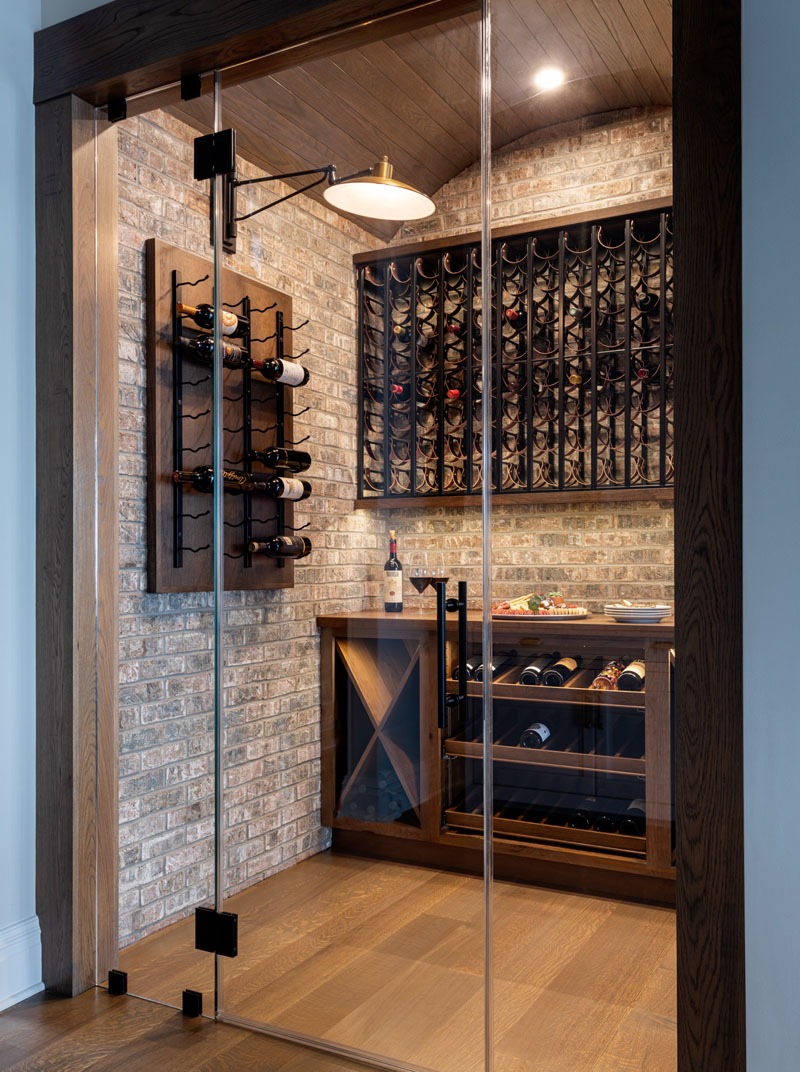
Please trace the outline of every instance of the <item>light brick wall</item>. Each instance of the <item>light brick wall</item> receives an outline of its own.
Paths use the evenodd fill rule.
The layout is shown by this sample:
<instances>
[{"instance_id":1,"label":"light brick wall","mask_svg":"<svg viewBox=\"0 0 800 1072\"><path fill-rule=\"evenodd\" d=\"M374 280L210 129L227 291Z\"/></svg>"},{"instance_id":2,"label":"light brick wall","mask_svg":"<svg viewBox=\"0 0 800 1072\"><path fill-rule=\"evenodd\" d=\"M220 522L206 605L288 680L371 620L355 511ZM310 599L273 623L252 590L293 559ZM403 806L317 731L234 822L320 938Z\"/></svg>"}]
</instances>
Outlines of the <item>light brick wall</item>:
<instances>
[{"instance_id":1,"label":"light brick wall","mask_svg":"<svg viewBox=\"0 0 800 1072\"><path fill-rule=\"evenodd\" d=\"M596 611L616 596L673 600L673 512L671 504L632 501L624 503L561 505L494 505L492 528L492 585L497 600L534 589L558 589ZM492 219L496 226L588 211L600 213L614 206L671 195L672 118L669 109L638 109L590 117L535 132L492 154ZM480 595L481 521L478 506L460 510L417 508L386 512L385 525L399 529L400 548L444 550L453 577L468 577L473 605ZM433 196L439 210L432 218L404 226L397 240L436 239L480 229L480 175L477 163L460 174Z\"/></svg>"},{"instance_id":2,"label":"light brick wall","mask_svg":"<svg viewBox=\"0 0 800 1072\"><path fill-rule=\"evenodd\" d=\"M480 513L477 506L461 510L353 511L356 464L356 378L353 252L380 245L367 232L302 196L240 227L239 253L229 265L292 294L297 318L311 318L301 334L313 378L297 397L311 411L297 419L298 437L311 433L313 497L296 508L297 525L310 520L314 556L297 570L294 590L226 594L226 763L225 840L226 886L232 893L328 845L328 833L319 826L319 663L315 616L375 605L388 528L399 528L401 550L443 548L455 577L469 576L473 595L480 590ZM154 595L145 592L144 241L151 235L208 257L208 203L205 191L191 179L192 130L162 112L120 123L120 527L120 935L124 945L176 920L213 893L213 779L212 622L210 594ZM671 598L672 510L660 504L629 503L604 506L495 506L493 579L497 594L554 585L595 607L617 591ZM495 220L529 219L668 194L670 113L638 113L597 118L539 133L494 156ZM436 195L443 212L399 237L440 236L478 227L477 169L471 168ZM248 212L271 195L255 186L241 198ZM258 170L240 163L246 178Z\"/></svg>"},{"instance_id":3,"label":"light brick wall","mask_svg":"<svg viewBox=\"0 0 800 1072\"><path fill-rule=\"evenodd\" d=\"M316 614L359 609L376 596L376 571L363 568L383 550L380 521L354 513L356 450L355 298L352 253L378 243L368 233L304 196L240 226L239 253L227 264L293 296L295 320L311 319L298 335L299 349L309 345L310 383L296 392L299 407L312 407L295 421L298 439L311 432L313 497L296 507L297 526L310 520L314 555L296 568L296 588L280 592L233 592L226 594L226 735L225 861L227 889L233 892L327 845L327 833L319 824L319 662ZM192 130L163 112L120 123L119 190L121 556L120 571L120 936L124 945L184 915L213 891L213 790L212 599L210 593L157 595L145 592L145 313L144 242L152 236L209 257L207 185L192 181ZM242 191L243 213L275 196L274 188ZM244 177L258 175L256 168L241 162Z\"/></svg>"}]
</instances>

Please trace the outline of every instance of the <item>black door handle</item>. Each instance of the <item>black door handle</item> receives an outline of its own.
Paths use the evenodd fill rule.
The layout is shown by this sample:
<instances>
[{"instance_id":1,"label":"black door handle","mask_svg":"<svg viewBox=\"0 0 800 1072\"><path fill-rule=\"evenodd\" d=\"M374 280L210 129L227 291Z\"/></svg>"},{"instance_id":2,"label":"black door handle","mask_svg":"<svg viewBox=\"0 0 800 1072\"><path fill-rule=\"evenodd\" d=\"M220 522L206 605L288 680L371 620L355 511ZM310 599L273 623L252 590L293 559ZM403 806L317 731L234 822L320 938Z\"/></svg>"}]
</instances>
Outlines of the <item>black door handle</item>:
<instances>
[{"instance_id":1,"label":"black door handle","mask_svg":"<svg viewBox=\"0 0 800 1072\"><path fill-rule=\"evenodd\" d=\"M447 728L447 708L461 705L466 698L467 690L466 668L467 622L467 581L458 581L458 599L446 599L446 583L437 583L437 661L438 665L437 692L438 725L442 730ZM446 613L458 611L458 693L448 695L446 683L447 676L446 659Z\"/></svg>"}]
</instances>

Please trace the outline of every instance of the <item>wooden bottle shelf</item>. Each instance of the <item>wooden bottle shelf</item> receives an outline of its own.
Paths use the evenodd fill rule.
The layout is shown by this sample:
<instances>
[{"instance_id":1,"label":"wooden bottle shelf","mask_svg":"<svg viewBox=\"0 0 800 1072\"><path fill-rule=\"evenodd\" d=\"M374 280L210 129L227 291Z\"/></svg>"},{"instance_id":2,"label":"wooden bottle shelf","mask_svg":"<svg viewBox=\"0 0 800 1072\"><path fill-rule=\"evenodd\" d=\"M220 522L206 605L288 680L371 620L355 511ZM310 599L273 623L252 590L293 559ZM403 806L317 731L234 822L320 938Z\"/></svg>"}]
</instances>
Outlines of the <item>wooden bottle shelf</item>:
<instances>
[{"instance_id":1,"label":"wooden bottle shelf","mask_svg":"<svg viewBox=\"0 0 800 1072\"><path fill-rule=\"evenodd\" d=\"M492 694L494 699L530 704L540 703L555 704L577 704L605 708L612 707L645 710L645 691L637 692L628 692L609 690L592 690L584 688L554 687L509 683L504 679L506 675L502 675L492 683ZM467 696L483 697L483 682L467 682ZM449 679L450 689L455 689L457 684L454 680Z\"/></svg>"},{"instance_id":2,"label":"wooden bottle shelf","mask_svg":"<svg viewBox=\"0 0 800 1072\"><path fill-rule=\"evenodd\" d=\"M645 757L626 757L550 749L545 747L534 749L494 744L492 748L492 757L494 762L533 767L546 767L583 773L591 771L644 777L646 772ZM483 745L481 740L469 741L450 737L444 742L445 754L451 757L482 759Z\"/></svg>"},{"instance_id":3,"label":"wooden bottle shelf","mask_svg":"<svg viewBox=\"0 0 800 1072\"><path fill-rule=\"evenodd\" d=\"M644 857L646 850L646 838L591 830L583 830L555 824L494 816L492 826L495 834L524 841L536 840L592 849L602 849L621 854L635 854ZM444 812L447 825L455 828L483 832L483 814L460 810L456 808L449 808Z\"/></svg>"}]
</instances>

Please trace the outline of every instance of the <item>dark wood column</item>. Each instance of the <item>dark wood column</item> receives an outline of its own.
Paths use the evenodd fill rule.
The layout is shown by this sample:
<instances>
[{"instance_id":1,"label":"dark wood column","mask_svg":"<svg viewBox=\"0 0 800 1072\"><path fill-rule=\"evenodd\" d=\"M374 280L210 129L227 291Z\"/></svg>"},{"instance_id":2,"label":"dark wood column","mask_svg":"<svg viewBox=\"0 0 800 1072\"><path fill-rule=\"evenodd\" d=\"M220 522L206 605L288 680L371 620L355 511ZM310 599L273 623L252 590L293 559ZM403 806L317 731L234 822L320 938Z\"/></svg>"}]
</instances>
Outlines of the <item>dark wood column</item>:
<instances>
[{"instance_id":1,"label":"dark wood column","mask_svg":"<svg viewBox=\"0 0 800 1072\"><path fill-rule=\"evenodd\" d=\"M94 108L75 97L63 96L36 108L37 438L37 909L42 931L44 984L51 990L74 995L103 977L116 950L117 564L117 464L116 131L97 121Z\"/></svg>"},{"instance_id":2,"label":"dark wood column","mask_svg":"<svg viewBox=\"0 0 800 1072\"><path fill-rule=\"evenodd\" d=\"M678 999L679 1068L684 1072L741 1072L745 1067L744 891L742 738L743 730L742 657L742 433L740 6L738 0L676 0L674 15L675 226L676 514L676 735Z\"/></svg>"}]
</instances>

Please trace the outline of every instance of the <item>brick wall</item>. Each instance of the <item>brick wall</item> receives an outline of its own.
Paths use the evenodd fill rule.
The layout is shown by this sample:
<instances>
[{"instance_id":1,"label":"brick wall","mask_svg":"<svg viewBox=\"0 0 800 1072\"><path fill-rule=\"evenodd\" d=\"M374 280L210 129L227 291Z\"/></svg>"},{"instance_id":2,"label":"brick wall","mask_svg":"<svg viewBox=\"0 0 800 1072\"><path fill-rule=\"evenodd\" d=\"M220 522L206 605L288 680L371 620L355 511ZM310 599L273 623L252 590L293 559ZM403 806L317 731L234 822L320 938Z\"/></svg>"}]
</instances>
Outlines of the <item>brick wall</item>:
<instances>
[{"instance_id":1,"label":"brick wall","mask_svg":"<svg viewBox=\"0 0 800 1072\"><path fill-rule=\"evenodd\" d=\"M225 882L230 893L327 846L327 832L319 826L319 674L315 616L375 604L388 527L399 528L401 550L443 548L455 576L469 576L475 594L480 584L480 514L478 506L460 510L353 511L356 462L356 395L354 251L380 245L367 232L302 196L243 225L233 268L293 294L296 316L311 319L301 338L313 377L297 396L311 411L296 421L299 436L311 433L313 497L296 508L297 525L310 521L314 556L296 570L296 588L281 592L226 593L226 723ZM213 892L213 733L211 595L152 595L145 592L144 240L153 235L208 257L208 203L204 190L191 179L192 130L162 112L120 123L120 248L121 544L120 587L120 936L125 945L185 915ZM604 506L495 507L493 577L498 596L522 587L557 586L594 606L616 592L671 597L672 509L655 503ZM494 155L495 221L530 219L669 193L669 112L638 112L596 118L544 131ZM479 223L478 170L471 167L436 196L442 212L405 230L400 239L475 230ZM269 192L257 186L243 192L244 212L266 202ZM242 161L246 178L258 171Z\"/></svg>"},{"instance_id":2,"label":"brick wall","mask_svg":"<svg viewBox=\"0 0 800 1072\"><path fill-rule=\"evenodd\" d=\"M616 597L673 599L673 513L671 504L632 501L625 503L562 505L494 505L492 527L492 585L496 599L531 590L558 588L595 611ZM590 117L535 132L492 154L492 216L495 226L585 212L671 195L672 118L669 109L638 109ZM401 548L444 550L453 576L468 577L473 603L480 592L481 520L478 506L460 510L418 508L384 513L386 526L398 528ZM397 241L434 239L480 229L480 175L477 163L457 176L435 195L438 211L432 218L404 226Z\"/></svg>"},{"instance_id":3,"label":"brick wall","mask_svg":"<svg viewBox=\"0 0 800 1072\"><path fill-rule=\"evenodd\" d=\"M376 595L376 572L363 569L378 553L380 523L354 513L356 448L353 252L378 243L368 233L307 198L299 198L240 226L239 252L229 266L293 295L295 319L311 318L299 337L312 377L295 395L310 412L296 420L298 438L311 433L313 497L296 508L297 526L310 521L314 556L296 569L296 588L281 592L226 593L226 736L225 860L227 889L233 892L325 846L328 834L319 825L319 695L317 613L358 609ZM124 945L178 918L213 893L213 789L212 598L209 593L157 595L145 592L145 485L144 242L151 235L209 257L207 189L191 179L193 130L162 112L120 123L119 188L120 378L121 382L120 745L120 936ZM243 190L242 211L249 211L274 195L275 187ZM241 162L245 178L259 172Z\"/></svg>"}]
</instances>

